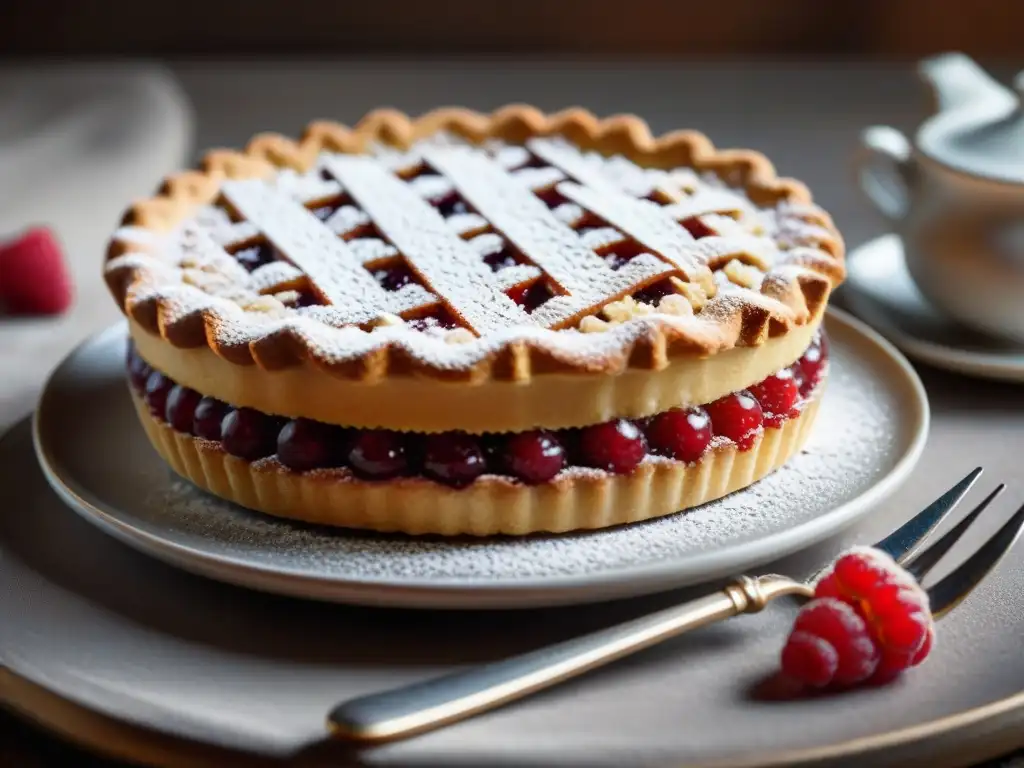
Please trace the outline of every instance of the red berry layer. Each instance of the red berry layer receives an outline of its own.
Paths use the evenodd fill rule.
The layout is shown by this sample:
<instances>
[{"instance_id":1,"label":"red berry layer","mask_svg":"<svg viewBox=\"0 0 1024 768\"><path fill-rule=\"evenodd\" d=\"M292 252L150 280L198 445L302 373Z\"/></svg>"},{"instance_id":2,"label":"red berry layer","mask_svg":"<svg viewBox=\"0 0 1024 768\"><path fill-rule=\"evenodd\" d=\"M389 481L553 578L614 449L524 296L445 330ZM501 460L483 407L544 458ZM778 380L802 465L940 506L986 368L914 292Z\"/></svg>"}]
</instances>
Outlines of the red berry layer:
<instances>
[{"instance_id":1,"label":"red berry layer","mask_svg":"<svg viewBox=\"0 0 1024 768\"><path fill-rule=\"evenodd\" d=\"M569 467L583 467L626 475L651 455L688 463L698 462L712 447L733 444L740 450L750 450L764 429L779 428L789 419L799 416L825 374L828 354L827 342L819 335L798 362L749 388L700 407L672 409L641 420L618 419L582 428L478 436L456 431L427 435L376 430L350 429L302 419L290 420L246 408L235 408L180 385L148 366L130 346L126 363L129 381L153 415L179 432L220 443L227 453L249 461L275 456L284 465L296 471L346 467L361 479L386 480L404 476L424 476L453 487L464 487L484 474L508 476L527 484L545 483Z\"/></svg>"}]
</instances>

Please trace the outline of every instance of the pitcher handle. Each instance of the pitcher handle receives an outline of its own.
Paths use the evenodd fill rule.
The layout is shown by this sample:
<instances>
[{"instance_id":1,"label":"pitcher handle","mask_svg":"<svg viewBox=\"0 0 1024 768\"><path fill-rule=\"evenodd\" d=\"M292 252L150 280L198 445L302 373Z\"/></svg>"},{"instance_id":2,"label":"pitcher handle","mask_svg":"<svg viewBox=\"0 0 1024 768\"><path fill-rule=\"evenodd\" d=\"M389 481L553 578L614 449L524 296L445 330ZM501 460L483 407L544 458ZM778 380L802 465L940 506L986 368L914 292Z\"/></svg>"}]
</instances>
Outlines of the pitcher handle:
<instances>
[{"instance_id":1,"label":"pitcher handle","mask_svg":"<svg viewBox=\"0 0 1024 768\"><path fill-rule=\"evenodd\" d=\"M882 215L892 222L897 222L904 217L909 207L912 173L911 144L899 130L885 126L874 126L865 130L860 137L860 147L854 158L854 165L861 191Z\"/></svg>"}]
</instances>

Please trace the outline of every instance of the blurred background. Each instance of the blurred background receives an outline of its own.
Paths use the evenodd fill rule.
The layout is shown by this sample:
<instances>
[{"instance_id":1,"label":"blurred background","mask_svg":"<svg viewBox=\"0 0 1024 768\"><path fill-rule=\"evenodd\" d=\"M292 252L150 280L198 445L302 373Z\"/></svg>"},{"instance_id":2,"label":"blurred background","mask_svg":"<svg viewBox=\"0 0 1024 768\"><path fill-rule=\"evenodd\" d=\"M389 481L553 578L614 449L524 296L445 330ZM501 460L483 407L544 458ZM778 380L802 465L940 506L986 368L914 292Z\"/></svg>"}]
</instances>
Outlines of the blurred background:
<instances>
[{"instance_id":1,"label":"blurred background","mask_svg":"<svg viewBox=\"0 0 1024 768\"><path fill-rule=\"evenodd\" d=\"M136 0L4 0L0 28L0 50L4 55L149 56L297 55L310 56L530 53L565 55L692 58L779 57L907 58L955 47L977 57L1019 56L1024 42L1024 3L1014 0L631 0L390 0L383 2L340 0L299 0L238 3L230 0L177 0L173 2L140 2Z\"/></svg>"}]
</instances>

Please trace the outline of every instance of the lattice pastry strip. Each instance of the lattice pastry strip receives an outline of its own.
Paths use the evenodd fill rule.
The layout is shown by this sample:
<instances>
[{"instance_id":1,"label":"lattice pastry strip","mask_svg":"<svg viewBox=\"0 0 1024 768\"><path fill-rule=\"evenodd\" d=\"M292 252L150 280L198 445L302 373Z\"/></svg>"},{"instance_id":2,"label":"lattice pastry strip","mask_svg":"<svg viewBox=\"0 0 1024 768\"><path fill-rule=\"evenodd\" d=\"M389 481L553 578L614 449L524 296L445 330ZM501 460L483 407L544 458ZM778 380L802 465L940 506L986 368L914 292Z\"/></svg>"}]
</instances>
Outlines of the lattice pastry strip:
<instances>
[{"instance_id":1,"label":"lattice pastry strip","mask_svg":"<svg viewBox=\"0 0 1024 768\"><path fill-rule=\"evenodd\" d=\"M751 204L729 190L694 186L690 178L651 169L642 169L621 157L618 163L602 162L600 156L583 154L563 141L538 137L526 143L534 154L563 171L578 183L562 182L556 188L576 208L564 210L563 219L589 211L678 267L684 276L701 286L705 292L713 291L710 270L721 268L735 258L769 272L777 249L768 238L755 238L733 218L751 213ZM678 223L695 218L711 236L696 239ZM644 192L673 201L658 207L641 197ZM683 196L681 183L694 190ZM619 174L608 173L618 167Z\"/></svg>"},{"instance_id":2,"label":"lattice pastry strip","mask_svg":"<svg viewBox=\"0 0 1024 768\"><path fill-rule=\"evenodd\" d=\"M226 181L221 189L225 199L244 217L255 224L263 234L285 258L300 267L323 297L353 324L365 324L389 310L388 294L364 268L350 248L307 209L290 197L275 190L261 180Z\"/></svg>"},{"instance_id":3,"label":"lattice pastry strip","mask_svg":"<svg viewBox=\"0 0 1024 768\"><path fill-rule=\"evenodd\" d=\"M714 290L705 266L686 259L683 244L694 240L684 229L643 209L650 205L619 192L615 184L626 184L634 195L642 188L660 191L661 198L678 199L674 191L665 191L666 173L638 167L621 157L602 164L600 156L584 156L564 144L541 138L524 147L494 147L492 161L522 186L541 195L569 175L583 179L624 207L632 207L634 225L626 235L611 227L582 232L584 250L615 248L631 238L666 258L690 280L694 274L706 293ZM322 161L315 175L299 176L291 171L273 184L306 204L342 194L342 184L328 176L330 168ZM451 179L435 174L416 174L415 164L424 162L424 153L411 153L398 173L410 178L408 184L419 196L436 204L457 192ZM720 190L706 190L664 208L669 218L695 216L710 211L739 211L741 206L733 204L739 197ZM316 212L331 231L344 238L373 224L372 218L364 209L345 203L338 208L328 207ZM301 286L301 272L285 262L276 262L256 269L252 284L263 293L285 292ZM419 286L409 285L387 300L391 312L404 313L434 307L439 300ZM365 267L398 256L395 247L373 237L351 240L349 245ZM494 282L501 293L530 285L541 276L541 271L529 264L501 268ZM653 262L648 259L633 260L624 272L614 276L604 297L625 293L639 284L629 282L632 277L642 284ZM231 223L225 213L217 211L226 221L215 221L218 240L230 247L233 241L258 238L260 230L250 221ZM601 307L583 307L577 299L557 297L536 318L551 318L552 325ZM451 231L467 237L490 228L489 221L478 213L463 210L444 219ZM714 267L719 267L733 259L738 241L715 249L709 240L692 253L715 259ZM572 202L557 206L553 216L569 226L578 226L588 211ZM591 200L590 211L621 222L621 212L614 217ZM531 149L539 158L565 167L531 165ZM762 264L756 258L744 253L744 263ZM342 323L345 315L334 312L333 322ZM647 225L644 233L636 226L638 217ZM480 279L487 280L486 271L479 270ZM602 176L602 168L614 171Z\"/></svg>"},{"instance_id":4,"label":"lattice pastry strip","mask_svg":"<svg viewBox=\"0 0 1024 768\"><path fill-rule=\"evenodd\" d=\"M689 232L665 214L661 205L633 197L613 189L597 189L567 182L558 185L558 191L567 198L594 213L676 267L687 280L704 285L710 284L711 276L705 256L696 245L697 241Z\"/></svg>"},{"instance_id":5,"label":"lattice pastry strip","mask_svg":"<svg viewBox=\"0 0 1024 768\"><path fill-rule=\"evenodd\" d=\"M552 214L546 205L498 164L484 155L462 148L426 148L422 155L429 164L451 180L458 193L527 259L542 270L559 293L532 314L545 327L558 327L660 277L669 276L675 270L653 258L634 257L622 270L613 270L602 257L584 244L578 234Z\"/></svg>"},{"instance_id":6,"label":"lattice pastry strip","mask_svg":"<svg viewBox=\"0 0 1024 768\"><path fill-rule=\"evenodd\" d=\"M471 330L479 334L519 325L532 325L531 317L500 289L491 270L481 259L479 252L453 232L438 211L402 181L368 158L359 156L336 156L325 160L324 166L342 185L345 190L371 217L378 231L401 252L405 260L420 277Z\"/></svg>"}]
</instances>

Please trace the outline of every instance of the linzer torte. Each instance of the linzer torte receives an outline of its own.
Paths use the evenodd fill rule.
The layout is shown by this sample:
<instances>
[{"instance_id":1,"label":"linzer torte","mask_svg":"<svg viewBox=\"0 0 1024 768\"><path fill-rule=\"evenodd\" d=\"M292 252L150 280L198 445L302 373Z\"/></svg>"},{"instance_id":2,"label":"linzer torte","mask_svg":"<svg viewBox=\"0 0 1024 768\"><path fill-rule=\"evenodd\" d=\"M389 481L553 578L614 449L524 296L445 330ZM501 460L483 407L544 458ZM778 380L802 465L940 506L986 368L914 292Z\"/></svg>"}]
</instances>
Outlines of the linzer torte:
<instances>
[{"instance_id":1,"label":"linzer torte","mask_svg":"<svg viewBox=\"0 0 1024 768\"><path fill-rule=\"evenodd\" d=\"M747 486L786 463L809 435L827 377L828 345L821 326L829 295L844 277L843 243L830 218L798 181L778 178L767 158L747 150L717 150L700 134L683 130L653 138L644 122L630 115L601 120L578 108L549 116L517 105L486 115L445 108L414 119L392 111L374 111L352 127L314 122L299 141L261 134L242 152L213 151L197 169L168 178L156 196L133 205L111 241L104 275L131 331L126 370L139 418L156 450L176 472L207 491L257 511L321 524L413 533L490 535L600 528L678 512Z\"/></svg>"}]
</instances>

